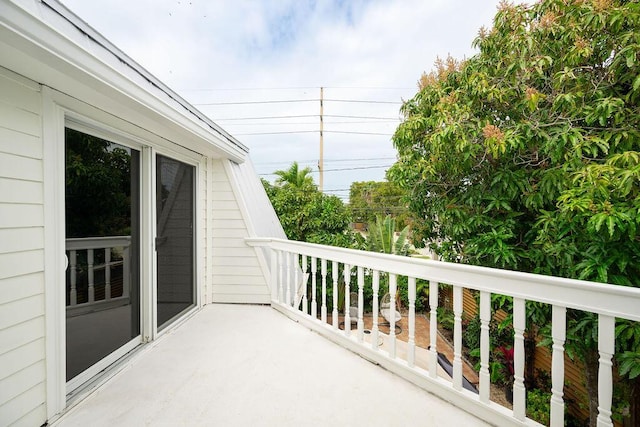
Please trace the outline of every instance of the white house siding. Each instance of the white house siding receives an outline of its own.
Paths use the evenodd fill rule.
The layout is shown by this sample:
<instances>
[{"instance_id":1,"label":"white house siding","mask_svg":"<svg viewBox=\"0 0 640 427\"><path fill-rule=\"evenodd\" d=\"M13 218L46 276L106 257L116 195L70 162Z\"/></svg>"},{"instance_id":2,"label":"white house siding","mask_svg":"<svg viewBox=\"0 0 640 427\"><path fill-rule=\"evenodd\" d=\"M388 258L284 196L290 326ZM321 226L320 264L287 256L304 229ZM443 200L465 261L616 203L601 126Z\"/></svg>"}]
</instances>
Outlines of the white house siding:
<instances>
[{"instance_id":1,"label":"white house siding","mask_svg":"<svg viewBox=\"0 0 640 427\"><path fill-rule=\"evenodd\" d=\"M212 283L211 302L244 303L270 303L270 292L265 279L265 274L255 249L246 245L244 239L251 236L249 226L236 196L231 180L223 163L229 160L212 160L212 166L213 170L211 175L212 202L213 208L211 212L212 238L212 263L211 267Z\"/></svg>"},{"instance_id":2,"label":"white house siding","mask_svg":"<svg viewBox=\"0 0 640 427\"><path fill-rule=\"evenodd\" d=\"M39 425L46 419L45 358L44 242L42 121L41 117L42 103L39 85L0 67L0 425L34 426Z\"/></svg>"}]
</instances>

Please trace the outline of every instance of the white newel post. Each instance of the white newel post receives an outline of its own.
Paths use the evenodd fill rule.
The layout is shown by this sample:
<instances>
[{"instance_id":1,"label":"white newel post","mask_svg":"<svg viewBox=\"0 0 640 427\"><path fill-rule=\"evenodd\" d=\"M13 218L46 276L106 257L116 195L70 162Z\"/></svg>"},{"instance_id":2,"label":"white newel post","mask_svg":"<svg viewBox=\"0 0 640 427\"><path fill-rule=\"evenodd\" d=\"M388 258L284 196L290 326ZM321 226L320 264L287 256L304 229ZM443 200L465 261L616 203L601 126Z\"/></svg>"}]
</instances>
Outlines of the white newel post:
<instances>
[{"instance_id":1,"label":"white newel post","mask_svg":"<svg viewBox=\"0 0 640 427\"><path fill-rule=\"evenodd\" d=\"M315 319L317 319L317 300L316 296L317 292L317 280L316 276L317 272L317 257L311 257L311 263L312 285L312 297L311 312L311 316Z\"/></svg>"},{"instance_id":2,"label":"white newel post","mask_svg":"<svg viewBox=\"0 0 640 427\"><path fill-rule=\"evenodd\" d=\"M279 278L278 283L279 303L284 303L285 293L284 286L285 288L284 273L284 255L282 250L278 250L278 272Z\"/></svg>"},{"instance_id":3,"label":"white newel post","mask_svg":"<svg viewBox=\"0 0 640 427\"><path fill-rule=\"evenodd\" d=\"M345 263L343 273L343 278L345 287L344 304L344 332L346 336L350 336L351 325L350 324L351 320L349 312L350 306L350 275L351 266Z\"/></svg>"},{"instance_id":4,"label":"white newel post","mask_svg":"<svg viewBox=\"0 0 640 427\"><path fill-rule=\"evenodd\" d=\"M598 412L597 423L598 427L612 427L611 414L612 394L613 390L612 371L612 357L615 352L615 317L608 316L600 314L598 317L598 349L600 357L599 360L598 385Z\"/></svg>"},{"instance_id":5,"label":"white newel post","mask_svg":"<svg viewBox=\"0 0 640 427\"><path fill-rule=\"evenodd\" d=\"M95 300L94 267L94 249L87 249L88 269L88 302L92 304Z\"/></svg>"},{"instance_id":6,"label":"white newel post","mask_svg":"<svg viewBox=\"0 0 640 427\"><path fill-rule=\"evenodd\" d=\"M480 293L480 320L481 324L480 339L480 366L479 379L480 385L479 393L480 401L484 403L489 403L490 397L490 379L489 364L490 342L490 338L489 334L490 330L491 312L491 293L482 291Z\"/></svg>"},{"instance_id":7,"label":"white newel post","mask_svg":"<svg viewBox=\"0 0 640 427\"><path fill-rule=\"evenodd\" d=\"M322 288L321 303L321 319L323 323L327 323L327 291L326 293L327 287L327 260L323 258L321 260L321 284Z\"/></svg>"},{"instance_id":8,"label":"white newel post","mask_svg":"<svg viewBox=\"0 0 640 427\"><path fill-rule=\"evenodd\" d=\"M515 418L521 421L525 421L526 411L526 390L524 384L524 359L525 355L524 346L524 333L526 326L526 316L525 299L513 297L513 314L514 336L514 373L513 396L513 414Z\"/></svg>"},{"instance_id":9,"label":"white newel post","mask_svg":"<svg viewBox=\"0 0 640 427\"><path fill-rule=\"evenodd\" d=\"M453 299L454 321L454 349L453 372L453 387L457 390L462 390L462 322L463 300L463 296L462 287L458 286L453 286Z\"/></svg>"},{"instance_id":10,"label":"white newel post","mask_svg":"<svg viewBox=\"0 0 640 427\"><path fill-rule=\"evenodd\" d=\"M552 387L551 391L552 393L550 405L550 422L551 426L564 426L564 413L565 407L563 399L564 375L564 345L566 338L566 307L553 305L552 310L552 367L551 371Z\"/></svg>"},{"instance_id":11,"label":"white newel post","mask_svg":"<svg viewBox=\"0 0 640 427\"><path fill-rule=\"evenodd\" d=\"M271 281L271 297L272 301L278 300L278 286L279 288L277 277L278 279L278 251L271 249L271 261L270 259L271 269L270 273Z\"/></svg>"},{"instance_id":12,"label":"white newel post","mask_svg":"<svg viewBox=\"0 0 640 427\"><path fill-rule=\"evenodd\" d=\"M408 289L409 311L408 319L409 325L408 349L407 362L409 367L413 367L415 363L415 310L416 288L416 279L413 277L408 277Z\"/></svg>"},{"instance_id":13,"label":"white newel post","mask_svg":"<svg viewBox=\"0 0 640 427\"><path fill-rule=\"evenodd\" d=\"M364 340L364 321L363 317L364 313L364 271L363 267L359 266L357 268L358 298L358 311L357 332L358 342L362 343Z\"/></svg>"},{"instance_id":14,"label":"white newel post","mask_svg":"<svg viewBox=\"0 0 640 427\"><path fill-rule=\"evenodd\" d=\"M390 305L389 309L390 311L389 318L390 316L389 349L389 357L395 360L396 354L396 337L395 328L396 320L395 322L396 301L397 281L397 277L395 274L389 273L389 283Z\"/></svg>"},{"instance_id":15,"label":"white newel post","mask_svg":"<svg viewBox=\"0 0 640 427\"><path fill-rule=\"evenodd\" d=\"M332 296L333 300L332 319L332 324L334 329L338 330L339 321L338 318L338 307L337 309L338 301L338 276L339 278L338 264L336 261L332 261L332 278L333 286L332 290L333 290Z\"/></svg>"},{"instance_id":16,"label":"white newel post","mask_svg":"<svg viewBox=\"0 0 640 427\"><path fill-rule=\"evenodd\" d=\"M430 317L430 335L429 358L429 376L434 379L437 378L438 357L437 352L437 319L438 297L438 282L430 281L429 286L429 295Z\"/></svg>"},{"instance_id":17,"label":"white newel post","mask_svg":"<svg viewBox=\"0 0 640 427\"><path fill-rule=\"evenodd\" d=\"M378 325L379 319L379 280L380 276L378 270L372 270L372 281L373 301L372 312L373 310L372 329L372 336L371 343L372 349L377 351L379 347L378 339L379 337L379 329Z\"/></svg>"}]
</instances>

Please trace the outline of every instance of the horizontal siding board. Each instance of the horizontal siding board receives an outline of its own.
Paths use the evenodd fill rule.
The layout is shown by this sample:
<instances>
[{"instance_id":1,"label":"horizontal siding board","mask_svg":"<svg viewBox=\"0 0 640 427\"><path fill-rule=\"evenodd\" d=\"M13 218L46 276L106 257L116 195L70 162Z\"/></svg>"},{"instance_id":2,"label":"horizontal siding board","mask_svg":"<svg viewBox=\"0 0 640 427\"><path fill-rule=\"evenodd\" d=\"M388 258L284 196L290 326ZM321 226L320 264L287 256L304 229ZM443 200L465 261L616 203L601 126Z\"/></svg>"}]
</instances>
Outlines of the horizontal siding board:
<instances>
[{"instance_id":1,"label":"horizontal siding board","mask_svg":"<svg viewBox=\"0 0 640 427\"><path fill-rule=\"evenodd\" d=\"M27 157L35 159L42 159L43 155L43 148L40 137L26 134L8 128L0 127L0 152L5 153L10 153L18 156Z\"/></svg>"},{"instance_id":2,"label":"horizontal siding board","mask_svg":"<svg viewBox=\"0 0 640 427\"><path fill-rule=\"evenodd\" d=\"M213 248L246 248L247 246L246 242L245 242L244 238L223 238L219 237L213 240Z\"/></svg>"},{"instance_id":3,"label":"horizontal siding board","mask_svg":"<svg viewBox=\"0 0 640 427\"><path fill-rule=\"evenodd\" d=\"M33 251L29 251L13 253L0 254L0 279L30 274L40 272L44 270L44 250L35 250Z\"/></svg>"},{"instance_id":4,"label":"horizontal siding board","mask_svg":"<svg viewBox=\"0 0 640 427\"><path fill-rule=\"evenodd\" d=\"M269 295L268 290L263 286L239 285L217 285L213 287L214 293L223 294L243 294L262 295Z\"/></svg>"},{"instance_id":5,"label":"horizontal siding board","mask_svg":"<svg viewBox=\"0 0 640 427\"><path fill-rule=\"evenodd\" d=\"M7 153L0 153L0 177L16 179L22 180L42 182L43 178L43 165L41 160L18 156Z\"/></svg>"},{"instance_id":6,"label":"horizontal siding board","mask_svg":"<svg viewBox=\"0 0 640 427\"><path fill-rule=\"evenodd\" d=\"M248 295L228 294L216 294L214 291L213 298L213 303L227 303L250 304L270 304L270 295L254 295L246 294Z\"/></svg>"},{"instance_id":7,"label":"horizontal siding board","mask_svg":"<svg viewBox=\"0 0 640 427\"><path fill-rule=\"evenodd\" d=\"M44 246L44 229L41 227L32 227L30 228L10 228L0 229L0 254L12 252L18 252L38 249L42 249Z\"/></svg>"},{"instance_id":8,"label":"horizontal siding board","mask_svg":"<svg viewBox=\"0 0 640 427\"><path fill-rule=\"evenodd\" d=\"M213 195L213 199L214 203L222 201L236 201L235 196L233 192L231 191L214 191Z\"/></svg>"},{"instance_id":9,"label":"horizontal siding board","mask_svg":"<svg viewBox=\"0 0 640 427\"><path fill-rule=\"evenodd\" d=\"M41 360L1 380L0 381L0 404L7 402L16 396L23 393L46 380L45 368L45 364L43 360Z\"/></svg>"},{"instance_id":10,"label":"horizontal siding board","mask_svg":"<svg viewBox=\"0 0 640 427\"><path fill-rule=\"evenodd\" d=\"M0 380L1 380L37 362L45 359L45 341L42 337L36 340L19 347L1 355L0 356Z\"/></svg>"},{"instance_id":11,"label":"horizontal siding board","mask_svg":"<svg viewBox=\"0 0 640 427\"><path fill-rule=\"evenodd\" d=\"M43 293L44 291L44 273L42 272L4 279L0 282L0 304L3 304Z\"/></svg>"},{"instance_id":12,"label":"horizontal siding board","mask_svg":"<svg viewBox=\"0 0 640 427\"><path fill-rule=\"evenodd\" d=\"M43 204L43 182L16 180L17 179L0 178L0 192L3 202L8 203Z\"/></svg>"},{"instance_id":13,"label":"horizontal siding board","mask_svg":"<svg viewBox=\"0 0 640 427\"><path fill-rule=\"evenodd\" d=\"M234 257L255 258L256 254L255 249L250 247L241 247L235 248L231 247L227 248L222 248L214 246L212 253L214 260L219 257L227 258Z\"/></svg>"},{"instance_id":14,"label":"horizontal siding board","mask_svg":"<svg viewBox=\"0 0 640 427\"><path fill-rule=\"evenodd\" d=\"M40 93L32 88L19 83L12 79L2 75L0 75L0 101L14 106L22 110L41 115L42 105Z\"/></svg>"},{"instance_id":15,"label":"horizontal siding board","mask_svg":"<svg viewBox=\"0 0 640 427\"><path fill-rule=\"evenodd\" d=\"M0 318L0 329L5 329L43 315L44 315L44 294L38 294L33 296L10 302L3 304L1 308L3 314Z\"/></svg>"},{"instance_id":16,"label":"horizontal siding board","mask_svg":"<svg viewBox=\"0 0 640 427\"><path fill-rule=\"evenodd\" d=\"M239 210L239 208L237 202L233 200L229 200L231 201L220 201L216 202L213 206L214 210Z\"/></svg>"},{"instance_id":17,"label":"horizontal siding board","mask_svg":"<svg viewBox=\"0 0 640 427\"><path fill-rule=\"evenodd\" d=\"M246 230L245 222L242 220L216 219L214 218L212 221L214 229L218 228L219 229L241 229Z\"/></svg>"},{"instance_id":18,"label":"horizontal siding board","mask_svg":"<svg viewBox=\"0 0 640 427\"><path fill-rule=\"evenodd\" d=\"M0 331L0 354L4 354L7 352L40 338L44 338L45 330L44 317L42 316Z\"/></svg>"},{"instance_id":19,"label":"horizontal siding board","mask_svg":"<svg viewBox=\"0 0 640 427\"><path fill-rule=\"evenodd\" d=\"M44 209L42 205L4 204L6 203L0 203L0 229L8 228L35 227L42 227L44 224Z\"/></svg>"},{"instance_id":20,"label":"horizontal siding board","mask_svg":"<svg viewBox=\"0 0 640 427\"><path fill-rule=\"evenodd\" d=\"M216 183L221 182L228 182L228 178L225 172L223 171L214 171L212 175L212 182ZM220 167L222 167L221 164Z\"/></svg>"},{"instance_id":21,"label":"horizontal siding board","mask_svg":"<svg viewBox=\"0 0 640 427\"><path fill-rule=\"evenodd\" d=\"M253 259L242 257L213 257L213 267L227 266L231 267L232 266L240 267L244 267L248 265L258 265L258 259Z\"/></svg>"},{"instance_id":22,"label":"horizontal siding board","mask_svg":"<svg viewBox=\"0 0 640 427\"><path fill-rule=\"evenodd\" d=\"M4 102L0 102L0 127L11 129L27 134L35 136L41 136L41 117L39 114L20 109Z\"/></svg>"},{"instance_id":23,"label":"horizontal siding board","mask_svg":"<svg viewBox=\"0 0 640 427\"><path fill-rule=\"evenodd\" d=\"M17 420L13 423L12 427L28 427L39 426L44 425L47 419L46 408L45 403L43 402L21 418Z\"/></svg>"},{"instance_id":24,"label":"horizontal siding board","mask_svg":"<svg viewBox=\"0 0 640 427\"><path fill-rule=\"evenodd\" d=\"M212 213L212 219L219 220L229 219L236 220L243 220L242 213L238 210L220 210L214 209Z\"/></svg>"},{"instance_id":25,"label":"horizontal siding board","mask_svg":"<svg viewBox=\"0 0 640 427\"><path fill-rule=\"evenodd\" d=\"M246 277L257 276L263 276L262 268L258 267L248 266L214 266L213 270L215 274L222 275L234 275Z\"/></svg>"},{"instance_id":26,"label":"horizontal siding board","mask_svg":"<svg viewBox=\"0 0 640 427\"><path fill-rule=\"evenodd\" d=\"M23 425L23 421L31 412L35 411L45 403L46 397L45 383L41 383L3 404L0 404L0 419L7 425L11 425L15 422L19 424Z\"/></svg>"},{"instance_id":27,"label":"horizontal siding board","mask_svg":"<svg viewBox=\"0 0 640 427\"><path fill-rule=\"evenodd\" d=\"M213 275L213 282L214 286L217 285L257 285L266 286L266 284L263 276L249 276L227 275L218 275L214 268Z\"/></svg>"},{"instance_id":28,"label":"horizontal siding board","mask_svg":"<svg viewBox=\"0 0 640 427\"><path fill-rule=\"evenodd\" d=\"M213 231L214 245L216 245L216 240L219 238L225 239L226 238L234 238L243 239L249 236L247 229L214 229Z\"/></svg>"}]
</instances>

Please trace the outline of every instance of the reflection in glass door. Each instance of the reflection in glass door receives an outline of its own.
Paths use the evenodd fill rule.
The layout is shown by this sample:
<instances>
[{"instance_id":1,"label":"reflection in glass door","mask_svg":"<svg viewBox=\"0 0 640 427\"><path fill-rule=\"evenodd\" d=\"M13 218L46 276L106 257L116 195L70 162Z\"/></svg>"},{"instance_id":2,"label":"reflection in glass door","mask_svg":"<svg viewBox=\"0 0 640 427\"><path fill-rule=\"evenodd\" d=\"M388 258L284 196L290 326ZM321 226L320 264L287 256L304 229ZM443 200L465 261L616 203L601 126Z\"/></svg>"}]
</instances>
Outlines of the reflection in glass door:
<instances>
[{"instance_id":1,"label":"reflection in glass door","mask_svg":"<svg viewBox=\"0 0 640 427\"><path fill-rule=\"evenodd\" d=\"M139 248L140 152L67 127L65 131L65 199L66 255L69 263L66 272L66 380L71 380L140 335Z\"/></svg>"},{"instance_id":2,"label":"reflection in glass door","mask_svg":"<svg viewBox=\"0 0 640 427\"><path fill-rule=\"evenodd\" d=\"M195 303L194 248L195 243L193 230L195 209L194 204L194 167L158 154L156 161L157 236L155 242L157 254L157 325L159 330Z\"/></svg>"}]
</instances>

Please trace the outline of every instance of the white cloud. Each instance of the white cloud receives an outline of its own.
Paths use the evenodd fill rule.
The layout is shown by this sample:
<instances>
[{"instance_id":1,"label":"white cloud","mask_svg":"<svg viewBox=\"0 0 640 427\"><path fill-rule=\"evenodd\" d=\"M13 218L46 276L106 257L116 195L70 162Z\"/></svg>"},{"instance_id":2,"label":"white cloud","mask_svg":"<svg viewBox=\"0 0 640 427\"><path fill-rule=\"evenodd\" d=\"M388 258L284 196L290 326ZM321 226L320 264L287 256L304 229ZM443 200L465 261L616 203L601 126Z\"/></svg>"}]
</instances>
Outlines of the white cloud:
<instances>
[{"instance_id":1,"label":"white cloud","mask_svg":"<svg viewBox=\"0 0 640 427\"><path fill-rule=\"evenodd\" d=\"M130 0L63 0L67 6L147 69L187 99L196 104L220 102L319 98L319 86L326 86L325 98L397 101L414 96L420 73L431 68L437 56L444 57L449 53L457 58L473 55L471 44L481 25L490 25L499 0L429 0L282 1ZM306 103L205 106L198 107L247 145L260 174L287 167L294 159L315 168L318 156L318 134L240 135L250 133L304 130L318 131L318 102ZM325 133L325 169L340 169L391 164L392 160L344 161L350 159L393 158L395 154L389 136ZM398 118L399 104L341 103L326 101L324 114ZM325 130L391 134L399 123L325 117ZM348 171L326 172L325 189L347 189L353 180L383 180L385 169L359 169ZM221 119L283 115L316 115L298 119L227 121ZM344 124L336 121L369 122Z\"/></svg>"}]
</instances>

